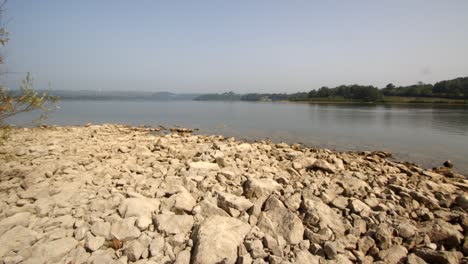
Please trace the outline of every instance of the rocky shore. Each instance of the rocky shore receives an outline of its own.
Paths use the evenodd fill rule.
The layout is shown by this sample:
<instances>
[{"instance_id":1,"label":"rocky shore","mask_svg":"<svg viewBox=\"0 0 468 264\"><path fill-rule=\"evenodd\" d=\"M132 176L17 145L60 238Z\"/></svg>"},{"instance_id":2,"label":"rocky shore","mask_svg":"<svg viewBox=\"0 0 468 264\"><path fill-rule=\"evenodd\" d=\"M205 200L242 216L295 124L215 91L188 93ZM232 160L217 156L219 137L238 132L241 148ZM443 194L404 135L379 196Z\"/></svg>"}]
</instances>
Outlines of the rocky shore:
<instances>
[{"instance_id":1,"label":"rocky shore","mask_svg":"<svg viewBox=\"0 0 468 264\"><path fill-rule=\"evenodd\" d=\"M269 142L248 143L218 136L193 135L185 133L156 134L149 129L114 125L91 126L81 127L17 128L0 149L0 259L5 263L191 263L195 264L210 263L411 263L468 263L468 179L447 170L426 170L417 166L393 161L383 152L344 153Z\"/></svg>"}]
</instances>

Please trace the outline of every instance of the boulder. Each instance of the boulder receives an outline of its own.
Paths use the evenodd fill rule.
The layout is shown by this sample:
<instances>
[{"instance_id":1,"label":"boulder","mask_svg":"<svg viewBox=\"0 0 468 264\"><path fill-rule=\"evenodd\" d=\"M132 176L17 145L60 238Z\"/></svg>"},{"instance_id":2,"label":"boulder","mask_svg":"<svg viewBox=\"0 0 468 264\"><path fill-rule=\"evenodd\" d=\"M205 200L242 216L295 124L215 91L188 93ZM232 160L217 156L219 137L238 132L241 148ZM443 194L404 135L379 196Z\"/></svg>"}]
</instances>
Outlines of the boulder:
<instances>
[{"instance_id":1,"label":"boulder","mask_svg":"<svg viewBox=\"0 0 468 264\"><path fill-rule=\"evenodd\" d=\"M309 168L315 170L320 170L331 173L335 173L337 169L331 164L326 161L321 159L317 159Z\"/></svg>"},{"instance_id":2,"label":"boulder","mask_svg":"<svg viewBox=\"0 0 468 264\"><path fill-rule=\"evenodd\" d=\"M111 229L110 233L111 237L121 241L127 241L135 239L139 237L141 233L139 229L135 226L135 218L126 218L126 219L114 222L111 227Z\"/></svg>"},{"instance_id":3,"label":"boulder","mask_svg":"<svg viewBox=\"0 0 468 264\"><path fill-rule=\"evenodd\" d=\"M220 169L218 164L217 163L213 163L201 161L197 161L199 162L193 162L189 163L189 167L190 169L203 170L218 170Z\"/></svg>"},{"instance_id":4,"label":"boulder","mask_svg":"<svg viewBox=\"0 0 468 264\"><path fill-rule=\"evenodd\" d=\"M386 263L391 264L396 264L405 263L406 257L408 253L408 250L404 247L400 245L396 245L389 248L390 249L383 250L378 253L378 257Z\"/></svg>"},{"instance_id":5,"label":"boulder","mask_svg":"<svg viewBox=\"0 0 468 264\"><path fill-rule=\"evenodd\" d=\"M328 228L333 231L336 237L344 236L345 231L345 227L341 216L328 206L319 200L312 200L308 199L304 201L304 207L305 213L304 222L313 226L319 227L320 229L324 229Z\"/></svg>"},{"instance_id":6,"label":"boulder","mask_svg":"<svg viewBox=\"0 0 468 264\"><path fill-rule=\"evenodd\" d=\"M253 203L244 197L235 195L228 193L222 192L218 192L218 206L226 210L227 212L228 208L232 208L236 209L240 211L245 211L252 207Z\"/></svg>"},{"instance_id":7,"label":"boulder","mask_svg":"<svg viewBox=\"0 0 468 264\"><path fill-rule=\"evenodd\" d=\"M248 198L266 199L270 194L280 189L281 189L281 185L275 181L271 179L267 178L257 179L250 177L244 184L244 196Z\"/></svg>"},{"instance_id":8,"label":"boulder","mask_svg":"<svg viewBox=\"0 0 468 264\"><path fill-rule=\"evenodd\" d=\"M154 221L159 231L163 232L168 235L185 234L191 231L193 226L194 222L193 216L189 215L181 215L163 214L159 214L154 217Z\"/></svg>"},{"instance_id":9,"label":"boulder","mask_svg":"<svg viewBox=\"0 0 468 264\"><path fill-rule=\"evenodd\" d=\"M274 237L281 236L290 244L297 244L303 240L304 228L301 221L298 216L293 213L286 208L280 200L271 195L265 203L264 207L264 211L260 214L257 225L264 233L269 234Z\"/></svg>"},{"instance_id":10,"label":"boulder","mask_svg":"<svg viewBox=\"0 0 468 264\"><path fill-rule=\"evenodd\" d=\"M250 225L235 218L219 216L215 215L207 218L196 231L194 237L194 245L192 257L192 264L212 264L222 262L228 264L235 264L237 257L237 251L238 247L243 241L245 237L250 230Z\"/></svg>"},{"instance_id":11,"label":"boulder","mask_svg":"<svg viewBox=\"0 0 468 264\"><path fill-rule=\"evenodd\" d=\"M16 226L2 234L1 233L0 240L0 254L0 258L12 250L17 250L21 248L29 247L35 243L39 239L39 235L35 232L25 227L18 225L20 226Z\"/></svg>"},{"instance_id":12,"label":"boulder","mask_svg":"<svg viewBox=\"0 0 468 264\"><path fill-rule=\"evenodd\" d=\"M128 260L133 261L137 261L142 256L143 252L145 249L143 245L137 240L133 240L128 244L124 250L124 254L128 257Z\"/></svg>"}]
</instances>

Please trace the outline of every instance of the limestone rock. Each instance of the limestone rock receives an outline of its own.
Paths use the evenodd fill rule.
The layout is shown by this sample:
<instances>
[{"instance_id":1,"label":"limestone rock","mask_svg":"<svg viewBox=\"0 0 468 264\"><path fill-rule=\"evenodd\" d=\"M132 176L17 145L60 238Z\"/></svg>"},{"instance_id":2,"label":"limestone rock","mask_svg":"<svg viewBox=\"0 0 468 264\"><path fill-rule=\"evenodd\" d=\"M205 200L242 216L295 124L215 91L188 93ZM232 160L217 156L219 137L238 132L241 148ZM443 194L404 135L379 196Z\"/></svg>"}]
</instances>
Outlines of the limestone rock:
<instances>
[{"instance_id":1,"label":"limestone rock","mask_svg":"<svg viewBox=\"0 0 468 264\"><path fill-rule=\"evenodd\" d=\"M139 237L141 233L139 229L135 227L135 218L126 218L128 219L121 220L116 222L112 224L110 234L111 232L111 237L117 239L121 241L127 241L135 239Z\"/></svg>"},{"instance_id":2,"label":"limestone rock","mask_svg":"<svg viewBox=\"0 0 468 264\"><path fill-rule=\"evenodd\" d=\"M226 210L228 210L228 208L232 208L236 209L240 211L245 211L252 207L253 203L247 199L241 196L238 196L231 194L223 192L218 192L218 206Z\"/></svg>"},{"instance_id":3,"label":"limestone rock","mask_svg":"<svg viewBox=\"0 0 468 264\"><path fill-rule=\"evenodd\" d=\"M160 231L165 233L174 235L183 233L184 234L188 233L192 229L194 222L193 216L187 215L179 215L163 214L159 214L154 217L154 221L157 227Z\"/></svg>"},{"instance_id":4,"label":"limestone rock","mask_svg":"<svg viewBox=\"0 0 468 264\"><path fill-rule=\"evenodd\" d=\"M236 262L237 256L237 249L244 239L246 235L250 230L250 225L234 218L228 217L224 217L215 215L208 218L203 222L194 235L194 243L192 264L202 264L218 263L223 261L227 264L232 264Z\"/></svg>"},{"instance_id":5,"label":"limestone rock","mask_svg":"<svg viewBox=\"0 0 468 264\"><path fill-rule=\"evenodd\" d=\"M287 242L293 244L297 244L303 240L304 228L301 221L298 216L291 212L284 206L280 200L273 196L270 196L266 202L265 201L264 210L260 215L257 225L259 226L262 231L273 236L281 235Z\"/></svg>"}]
</instances>

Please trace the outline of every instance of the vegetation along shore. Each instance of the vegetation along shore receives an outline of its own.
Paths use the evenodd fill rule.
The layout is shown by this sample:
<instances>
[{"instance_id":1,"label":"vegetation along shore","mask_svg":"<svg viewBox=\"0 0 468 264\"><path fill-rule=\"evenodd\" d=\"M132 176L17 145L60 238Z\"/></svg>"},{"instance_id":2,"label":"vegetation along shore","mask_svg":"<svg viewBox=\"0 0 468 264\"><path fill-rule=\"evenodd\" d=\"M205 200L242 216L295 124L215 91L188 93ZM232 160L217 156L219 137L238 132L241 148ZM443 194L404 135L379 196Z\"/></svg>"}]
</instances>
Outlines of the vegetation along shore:
<instances>
[{"instance_id":1,"label":"vegetation along shore","mask_svg":"<svg viewBox=\"0 0 468 264\"><path fill-rule=\"evenodd\" d=\"M166 134L157 134L154 129L116 125L91 125L83 127L12 128L11 136L0 149L0 242L0 259L5 263L257 263L458 263L467 261L468 249L468 181L464 176L451 172L449 166L428 170L412 164L393 161L386 152L340 152L264 141L249 143L219 136L193 135L182 129Z\"/></svg>"}]
</instances>

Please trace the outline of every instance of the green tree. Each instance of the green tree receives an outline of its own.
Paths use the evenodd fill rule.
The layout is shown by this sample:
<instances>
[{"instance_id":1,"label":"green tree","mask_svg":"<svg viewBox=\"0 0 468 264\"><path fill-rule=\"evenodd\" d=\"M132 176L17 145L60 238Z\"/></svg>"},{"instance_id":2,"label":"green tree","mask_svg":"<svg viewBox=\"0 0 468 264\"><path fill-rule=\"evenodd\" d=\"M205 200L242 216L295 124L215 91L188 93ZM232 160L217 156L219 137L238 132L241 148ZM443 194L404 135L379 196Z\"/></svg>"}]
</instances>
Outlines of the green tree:
<instances>
[{"instance_id":1,"label":"green tree","mask_svg":"<svg viewBox=\"0 0 468 264\"><path fill-rule=\"evenodd\" d=\"M58 100L59 99L44 92L39 93L33 89L33 82L29 72L22 82L18 90L11 91L7 89L7 87L0 85L0 143L8 137L11 126L7 123L7 119L20 113L35 111L41 112L38 120L45 118L47 113L54 109ZM0 47L3 48L7 43L9 39L9 33L1 22L2 21L1 16L3 12L3 8L6 2L5 0L0 6ZM0 64L3 64L3 58L0 54Z\"/></svg>"}]
</instances>

